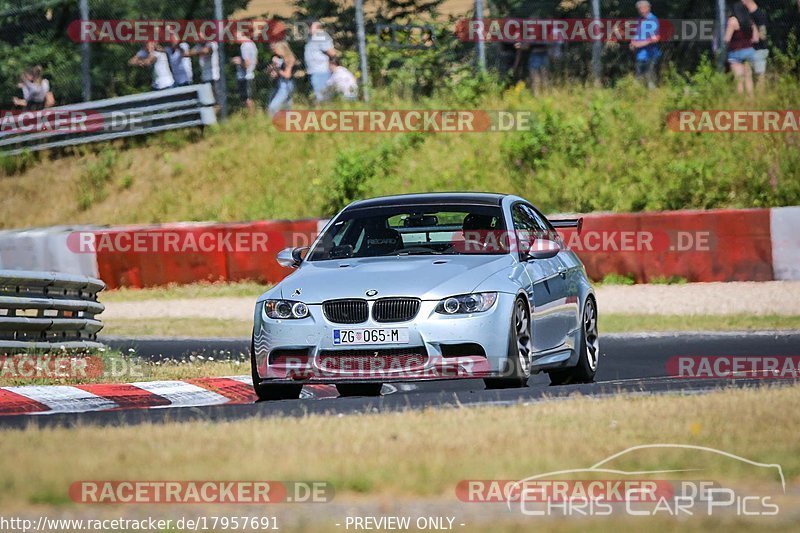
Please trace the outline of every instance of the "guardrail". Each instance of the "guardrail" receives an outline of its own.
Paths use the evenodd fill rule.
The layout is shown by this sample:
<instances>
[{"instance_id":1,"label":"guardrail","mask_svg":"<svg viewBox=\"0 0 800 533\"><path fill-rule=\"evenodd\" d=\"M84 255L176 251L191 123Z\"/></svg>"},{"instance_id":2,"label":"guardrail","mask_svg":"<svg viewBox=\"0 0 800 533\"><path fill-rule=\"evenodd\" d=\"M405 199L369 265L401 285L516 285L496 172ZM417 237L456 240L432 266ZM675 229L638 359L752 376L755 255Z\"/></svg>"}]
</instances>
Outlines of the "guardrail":
<instances>
[{"instance_id":1,"label":"guardrail","mask_svg":"<svg viewBox=\"0 0 800 533\"><path fill-rule=\"evenodd\" d=\"M211 84L194 85L51 108L39 111L26 111L4 116L0 128L0 153L7 155L78 145L158 132L167 130L216 124L215 100Z\"/></svg>"},{"instance_id":2,"label":"guardrail","mask_svg":"<svg viewBox=\"0 0 800 533\"><path fill-rule=\"evenodd\" d=\"M96 341L97 332L103 328L102 322L94 318L104 310L104 306L97 301L97 293L105 288L104 282L95 278L50 272L0 270L0 351L35 349L49 350L98 348L104 346Z\"/></svg>"}]
</instances>

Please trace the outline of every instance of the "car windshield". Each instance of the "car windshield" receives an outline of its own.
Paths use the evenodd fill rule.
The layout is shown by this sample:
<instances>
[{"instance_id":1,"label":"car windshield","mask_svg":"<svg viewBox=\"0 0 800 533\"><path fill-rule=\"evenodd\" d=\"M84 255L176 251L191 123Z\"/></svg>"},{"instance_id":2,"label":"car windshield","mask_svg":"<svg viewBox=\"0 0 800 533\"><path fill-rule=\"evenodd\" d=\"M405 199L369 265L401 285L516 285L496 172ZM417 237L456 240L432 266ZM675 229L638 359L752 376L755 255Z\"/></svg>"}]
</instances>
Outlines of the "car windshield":
<instances>
[{"instance_id":1,"label":"car windshield","mask_svg":"<svg viewBox=\"0 0 800 533\"><path fill-rule=\"evenodd\" d=\"M506 246L487 246L485 242L487 234L504 233L505 225L500 207L488 205L459 205L442 206L400 206L351 209L345 212L325 230L317 244L307 258L312 261L336 259L390 256L475 254L484 255L495 255L507 253Z\"/></svg>"}]
</instances>

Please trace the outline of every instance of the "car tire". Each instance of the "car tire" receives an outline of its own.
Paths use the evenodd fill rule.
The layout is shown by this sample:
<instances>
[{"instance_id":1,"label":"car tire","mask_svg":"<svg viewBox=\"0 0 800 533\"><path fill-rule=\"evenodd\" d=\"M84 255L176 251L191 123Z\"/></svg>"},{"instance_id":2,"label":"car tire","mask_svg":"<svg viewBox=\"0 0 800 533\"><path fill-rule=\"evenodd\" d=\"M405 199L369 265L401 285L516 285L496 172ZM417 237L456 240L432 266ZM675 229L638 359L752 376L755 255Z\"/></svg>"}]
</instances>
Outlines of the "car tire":
<instances>
[{"instance_id":1,"label":"car tire","mask_svg":"<svg viewBox=\"0 0 800 533\"><path fill-rule=\"evenodd\" d=\"M287 385L283 384L261 384L259 376L257 372L255 359L254 340L251 334L251 348L250 352L251 370L254 391L259 401L268 401L292 399L299 399L303 386L291 384Z\"/></svg>"},{"instance_id":2,"label":"car tire","mask_svg":"<svg viewBox=\"0 0 800 533\"><path fill-rule=\"evenodd\" d=\"M511 316L510 328L508 337L509 339L504 377L483 379L487 389L515 388L526 387L530 376L530 356L532 347L530 333L530 322L531 318L529 309L525 301L521 298L516 298Z\"/></svg>"},{"instance_id":3,"label":"car tire","mask_svg":"<svg viewBox=\"0 0 800 533\"><path fill-rule=\"evenodd\" d=\"M362 384L337 384L336 388L341 397L366 396L380 396L383 383L364 383Z\"/></svg>"},{"instance_id":4,"label":"car tire","mask_svg":"<svg viewBox=\"0 0 800 533\"><path fill-rule=\"evenodd\" d=\"M594 299L590 297L585 301L581 329L579 337L579 356L577 366L566 369L549 371L551 385L562 385L584 383L593 383L599 363L599 337L597 325L598 312Z\"/></svg>"}]
</instances>

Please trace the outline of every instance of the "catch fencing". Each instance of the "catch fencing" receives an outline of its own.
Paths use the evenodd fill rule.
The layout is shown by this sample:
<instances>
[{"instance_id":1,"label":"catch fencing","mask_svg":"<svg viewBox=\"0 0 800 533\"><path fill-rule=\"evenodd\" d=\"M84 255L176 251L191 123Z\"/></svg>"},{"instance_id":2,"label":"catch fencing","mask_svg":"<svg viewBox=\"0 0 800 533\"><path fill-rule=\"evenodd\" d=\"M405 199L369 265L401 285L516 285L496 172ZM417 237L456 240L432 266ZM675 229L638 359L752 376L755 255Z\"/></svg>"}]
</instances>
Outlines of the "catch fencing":
<instances>
[{"instance_id":1,"label":"catch fencing","mask_svg":"<svg viewBox=\"0 0 800 533\"><path fill-rule=\"evenodd\" d=\"M6 107L20 91L16 84L23 70L41 64L58 105L127 95L147 90L151 83L151 69L130 66L127 61L143 46L142 42L76 42L69 29L78 21L181 21L246 20L279 21L287 32L281 33L300 63L295 76L295 103L310 104L311 87L303 60L311 20L322 20L342 58L343 65L358 75L362 98L368 86L401 97L429 96L445 86L477 83L476 73L484 67L507 85L527 79L530 49L509 41L475 42L459 38L455 29L459 20L516 18L562 20L637 19L636 0L536 0L508 2L495 0L457 1L453 0L408 2L378 9L376 4L362 1L321 4L307 0L272 2L261 0L221 0L198 2L191 0L164 0L156 3L133 0L43 0L28 2L0 1L0 97ZM662 21L704 21L712 24L711 38L672 40L662 43L661 72L693 70L704 56L714 59L720 68L725 68L725 50L720 38L730 4L720 0L652 0L653 13ZM548 46L550 82L563 84L588 83L610 84L634 71L634 54L627 41L569 41ZM770 17L768 43L773 52L789 50L800 25L800 5L793 0L765 0L758 2ZM239 43L225 41L219 47L221 117L241 104L233 59L241 54ZM276 82L267 71L273 55L268 42L257 40L258 62L252 92L254 100L263 106L274 92ZM197 56L191 58L194 81L202 77Z\"/></svg>"}]
</instances>

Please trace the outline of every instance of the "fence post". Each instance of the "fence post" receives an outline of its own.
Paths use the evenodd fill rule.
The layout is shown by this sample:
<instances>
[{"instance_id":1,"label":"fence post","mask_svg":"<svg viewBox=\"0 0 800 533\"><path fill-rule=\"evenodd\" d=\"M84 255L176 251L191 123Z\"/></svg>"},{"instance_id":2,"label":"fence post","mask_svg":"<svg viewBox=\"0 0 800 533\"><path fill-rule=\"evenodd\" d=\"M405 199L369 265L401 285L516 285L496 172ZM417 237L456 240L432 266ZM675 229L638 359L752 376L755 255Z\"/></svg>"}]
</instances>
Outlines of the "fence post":
<instances>
[{"instance_id":1,"label":"fence post","mask_svg":"<svg viewBox=\"0 0 800 533\"><path fill-rule=\"evenodd\" d=\"M225 70L226 63L224 49L225 42L219 39L217 43L219 66L219 77L217 91L218 99L218 103L220 107L220 119L223 120L227 117L227 86ZM223 0L214 0L214 16L217 21L222 21L224 17ZM222 23L220 22L218 26L218 31Z\"/></svg>"},{"instance_id":2,"label":"fence post","mask_svg":"<svg viewBox=\"0 0 800 533\"><path fill-rule=\"evenodd\" d=\"M725 62L726 44L724 39L726 30L726 16L725 18L726 5L725 0L718 0L717 3L719 33L718 34L717 61L717 67L719 71L723 71L725 67Z\"/></svg>"},{"instance_id":3,"label":"fence post","mask_svg":"<svg viewBox=\"0 0 800 533\"><path fill-rule=\"evenodd\" d=\"M486 62L485 43L483 37L483 11L484 9L483 0L475 0L475 18L479 23L478 25L481 29L481 34L478 38L477 45L477 55L478 67L480 72L485 72L486 68Z\"/></svg>"},{"instance_id":4,"label":"fence post","mask_svg":"<svg viewBox=\"0 0 800 533\"><path fill-rule=\"evenodd\" d=\"M355 0L355 9L357 29L357 33L358 47L360 59L360 64L362 79L362 91L365 102L369 102L369 78L366 45L365 27L363 5L363 0Z\"/></svg>"},{"instance_id":5,"label":"fence post","mask_svg":"<svg viewBox=\"0 0 800 533\"><path fill-rule=\"evenodd\" d=\"M595 85L599 85L601 81L602 71L602 63L601 57L603 44L601 40L595 40L592 49L592 72ZM592 0L591 8L592 10L592 18L595 20L599 20L601 15L600 8L600 0Z\"/></svg>"},{"instance_id":6,"label":"fence post","mask_svg":"<svg viewBox=\"0 0 800 533\"><path fill-rule=\"evenodd\" d=\"M90 61L90 43L87 41L81 43L81 68L82 90L82 97L84 102L91 100L91 84ZM89 7L88 0L80 0L79 8L81 21L85 21L89 20Z\"/></svg>"}]
</instances>

